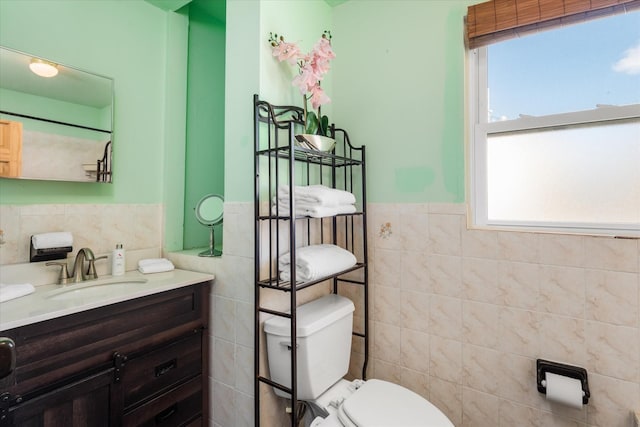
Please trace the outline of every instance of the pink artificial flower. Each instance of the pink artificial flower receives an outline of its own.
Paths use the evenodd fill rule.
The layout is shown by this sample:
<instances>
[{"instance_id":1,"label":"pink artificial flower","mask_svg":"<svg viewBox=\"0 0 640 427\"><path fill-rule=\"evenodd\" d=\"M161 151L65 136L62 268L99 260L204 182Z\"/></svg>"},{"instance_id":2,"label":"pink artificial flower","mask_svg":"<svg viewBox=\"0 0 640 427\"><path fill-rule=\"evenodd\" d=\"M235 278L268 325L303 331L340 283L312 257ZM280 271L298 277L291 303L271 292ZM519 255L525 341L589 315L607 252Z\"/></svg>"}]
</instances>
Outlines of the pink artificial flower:
<instances>
[{"instance_id":1,"label":"pink artificial flower","mask_svg":"<svg viewBox=\"0 0 640 427\"><path fill-rule=\"evenodd\" d=\"M311 65L318 79L318 80L322 80L323 76L330 70L329 60L321 57L316 56L311 63Z\"/></svg>"},{"instance_id":2,"label":"pink artificial flower","mask_svg":"<svg viewBox=\"0 0 640 427\"><path fill-rule=\"evenodd\" d=\"M292 85L298 87L302 95L304 95L308 92L312 91L312 89L317 83L318 79L311 65L307 63L301 67L300 72L293 80Z\"/></svg>"},{"instance_id":3,"label":"pink artificial flower","mask_svg":"<svg viewBox=\"0 0 640 427\"><path fill-rule=\"evenodd\" d=\"M311 54L312 58L311 63L318 80L322 80L324 74L326 74L330 69L329 63L331 59L335 58L335 54L332 49L330 41L323 36L315 45Z\"/></svg>"},{"instance_id":4,"label":"pink artificial flower","mask_svg":"<svg viewBox=\"0 0 640 427\"><path fill-rule=\"evenodd\" d=\"M313 49L313 54L316 56L327 60L327 61L335 58L335 54L332 49L330 41L326 37L321 37L315 45Z\"/></svg>"},{"instance_id":5,"label":"pink artificial flower","mask_svg":"<svg viewBox=\"0 0 640 427\"><path fill-rule=\"evenodd\" d=\"M281 62L285 60L291 65L295 65L297 61L300 56L300 50L296 43L288 43L281 40L277 45L273 47L273 56L276 57Z\"/></svg>"},{"instance_id":6,"label":"pink artificial flower","mask_svg":"<svg viewBox=\"0 0 640 427\"><path fill-rule=\"evenodd\" d=\"M330 98L326 94L322 89L318 83L310 90L311 94L311 100L312 108L317 110L321 105L331 102Z\"/></svg>"},{"instance_id":7,"label":"pink artificial flower","mask_svg":"<svg viewBox=\"0 0 640 427\"><path fill-rule=\"evenodd\" d=\"M309 54L303 54L296 43L287 43L281 35L278 39L277 34L270 33L270 42L272 46L272 53L280 62L286 60L292 65L297 65L299 69L299 73L293 80L292 85L298 88L305 101L305 109L307 100L310 100L313 108L317 109L322 105L331 102L330 98L326 95L320 86L320 82L324 76L330 69L330 60L336 57L332 49L330 40L331 36L327 30Z\"/></svg>"}]
</instances>

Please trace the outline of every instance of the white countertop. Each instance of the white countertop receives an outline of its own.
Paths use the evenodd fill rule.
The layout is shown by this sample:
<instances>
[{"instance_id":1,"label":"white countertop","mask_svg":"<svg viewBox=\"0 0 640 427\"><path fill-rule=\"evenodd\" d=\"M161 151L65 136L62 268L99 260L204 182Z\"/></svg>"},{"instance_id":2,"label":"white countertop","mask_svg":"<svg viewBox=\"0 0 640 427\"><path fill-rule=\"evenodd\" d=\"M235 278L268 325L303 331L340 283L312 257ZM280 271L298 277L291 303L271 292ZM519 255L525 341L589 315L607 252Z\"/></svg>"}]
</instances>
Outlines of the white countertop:
<instances>
[{"instance_id":1,"label":"white countertop","mask_svg":"<svg viewBox=\"0 0 640 427\"><path fill-rule=\"evenodd\" d=\"M8 301L0 303L0 331L7 330L26 325L88 310L132 299L146 296L206 281L214 280L214 275L177 269L169 272L149 274L143 274L137 271L129 271L125 275L116 277L108 276L101 277L96 280L66 285L37 285L34 293ZM89 291L79 290L91 287Z\"/></svg>"}]
</instances>

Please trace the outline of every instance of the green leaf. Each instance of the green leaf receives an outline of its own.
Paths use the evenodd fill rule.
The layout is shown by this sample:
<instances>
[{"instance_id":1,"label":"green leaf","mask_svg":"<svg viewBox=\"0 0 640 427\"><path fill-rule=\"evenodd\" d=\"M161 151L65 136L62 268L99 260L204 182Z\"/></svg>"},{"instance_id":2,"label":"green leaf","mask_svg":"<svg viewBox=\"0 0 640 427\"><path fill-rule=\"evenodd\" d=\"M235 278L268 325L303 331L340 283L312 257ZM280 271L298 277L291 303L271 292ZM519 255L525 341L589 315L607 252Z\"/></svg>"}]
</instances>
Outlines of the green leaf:
<instances>
[{"instance_id":1,"label":"green leaf","mask_svg":"<svg viewBox=\"0 0 640 427\"><path fill-rule=\"evenodd\" d=\"M320 134L324 136L328 136L329 126L329 120L327 116L323 115L321 118L319 125L320 129Z\"/></svg>"},{"instance_id":2,"label":"green leaf","mask_svg":"<svg viewBox=\"0 0 640 427\"><path fill-rule=\"evenodd\" d=\"M308 112L307 115L307 119L305 132L308 134L315 134L318 128L319 123L316 114L313 112Z\"/></svg>"}]
</instances>

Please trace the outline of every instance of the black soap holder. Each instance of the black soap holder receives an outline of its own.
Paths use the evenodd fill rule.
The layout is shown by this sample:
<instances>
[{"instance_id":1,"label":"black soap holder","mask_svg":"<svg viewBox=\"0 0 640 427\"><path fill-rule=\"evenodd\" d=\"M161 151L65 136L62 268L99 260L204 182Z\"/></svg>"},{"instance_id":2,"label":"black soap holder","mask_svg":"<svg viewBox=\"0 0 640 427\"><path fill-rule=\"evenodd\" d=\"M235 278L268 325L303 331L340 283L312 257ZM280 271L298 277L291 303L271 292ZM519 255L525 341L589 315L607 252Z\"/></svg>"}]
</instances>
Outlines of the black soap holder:
<instances>
[{"instance_id":1,"label":"black soap holder","mask_svg":"<svg viewBox=\"0 0 640 427\"><path fill-rule=\"evenodd\" d=\"M547 372L572 378L580 381L583 393L582 404L587 404L590 396L587 373L586 369L579 367L541 359L537 359L536 366L537 364L537 388L540 393L546 394L546 377L545 375Z\"/></svg>"},{"instance_id":2,"label":"black soap holder","mask_svg":"<svg viewBox=\"0 0 640 427\"><path fill-rule=\"evenodd\" d=\"M67 258L67 253L72 252L73 248L72 246L50 248L34 249L33 242L30 238L30 262L36 262L63 259Z\"/></svg>"}]
</instances>

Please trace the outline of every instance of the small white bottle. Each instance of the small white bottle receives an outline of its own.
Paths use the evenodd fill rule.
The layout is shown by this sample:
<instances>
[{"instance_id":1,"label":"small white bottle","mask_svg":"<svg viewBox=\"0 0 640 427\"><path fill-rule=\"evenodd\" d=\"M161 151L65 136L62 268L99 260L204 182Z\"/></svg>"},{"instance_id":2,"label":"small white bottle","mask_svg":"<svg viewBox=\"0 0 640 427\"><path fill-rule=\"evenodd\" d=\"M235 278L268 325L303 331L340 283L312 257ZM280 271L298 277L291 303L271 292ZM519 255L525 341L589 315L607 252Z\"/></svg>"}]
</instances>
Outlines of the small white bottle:
<instances>
[{"instance_id":1,"label":"small white bottle","mask_svg":"<svg viewBox=\"0 0 640 427\"><path fill-rule=\"evenodd\" d=\"M117 244L115 249L112 254L112 276L119 276L124 275L125 271L125 251L122 244Z\"/></svg>"}]
</instances>

